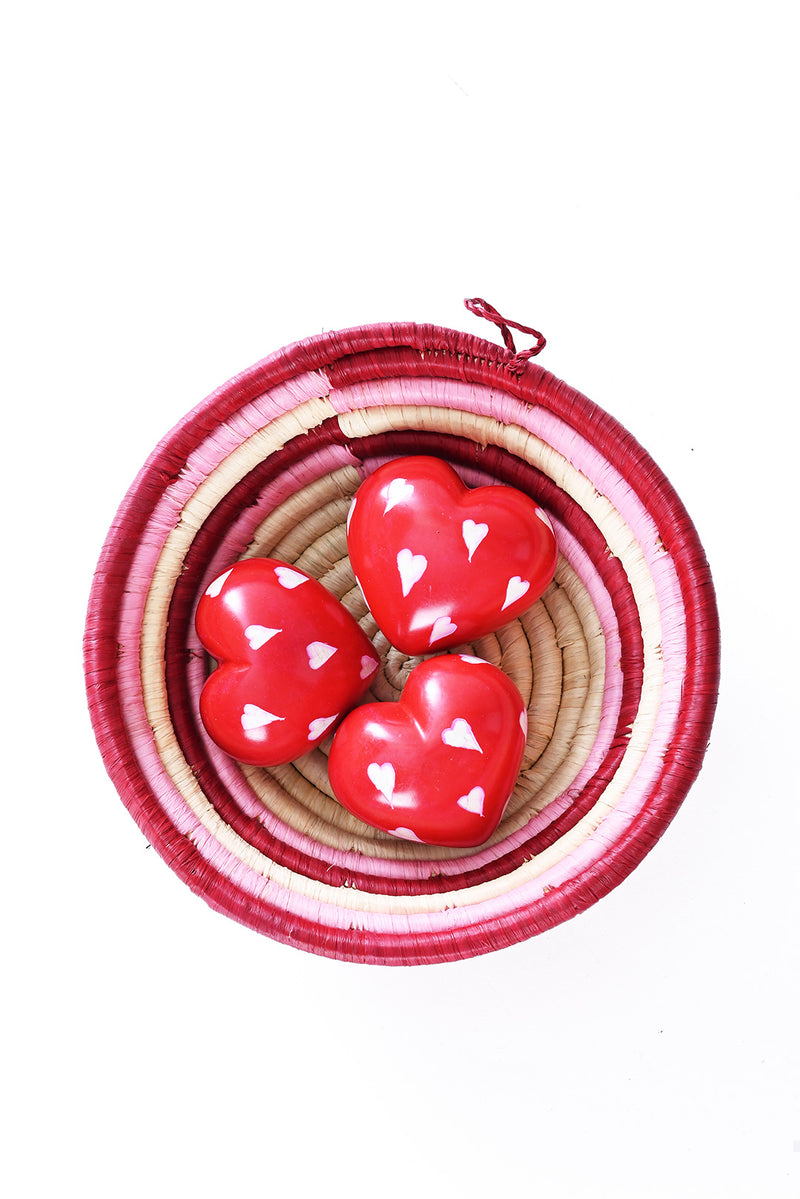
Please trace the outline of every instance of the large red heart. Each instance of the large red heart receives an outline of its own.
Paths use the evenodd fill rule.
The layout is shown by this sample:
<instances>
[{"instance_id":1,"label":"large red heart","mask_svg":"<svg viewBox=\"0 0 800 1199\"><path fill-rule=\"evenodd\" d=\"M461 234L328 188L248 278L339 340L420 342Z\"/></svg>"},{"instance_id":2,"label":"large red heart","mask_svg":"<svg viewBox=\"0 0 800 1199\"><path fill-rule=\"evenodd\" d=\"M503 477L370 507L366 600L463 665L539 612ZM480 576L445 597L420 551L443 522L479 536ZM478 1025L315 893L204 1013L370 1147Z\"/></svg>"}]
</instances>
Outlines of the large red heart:
<instances>
[{"instance_id":1,"label":"large red heart","mask_svg":"<svg viewBox=\"0 0 800 1199\"><path fill-rule=\"evenodd\" d=\"M304 572L277 559L243 559L213 581L202 596L196 614L196 631L205 648L220 663L206 681L199 700L203 725L216 744L241 762L264 766L290 762L319 744L365 691L380 665L373 646L347 610L316 580Z\"/></svg>"},{"instance_id":2,"label":"large red heart","mask_svg":"<svg viewBox=\"0 0 800 1199\"><path fill-rule=\"evenodd\" d=\"M469 490L450 466L434 457L420 456L395 460L377 469L359 488L349 514L347 543L353 569L375 620L394 646L412 656L462 644L501 627L522 613L538 599L553 578L557 559L556 539L546 514L531 498L514 488L492 485Z\"/></svg>"},{"instance_id":3,"label":"large red heart","mask_svg":"<svg viewBox=\"0 0 800 1199\"><path fill-rule=\"evenodd\" d=\"M527 714L517 688L499 668L468 655L445 655L426 660L411 671L399 702L372 703L358 707L345 718L335 735L329 756L329 777L335 796L354 815L369 824L399 837L442 846L465 847L482 845L496 829L518 777L527 734Z\"/></svg>"}]
</instances>

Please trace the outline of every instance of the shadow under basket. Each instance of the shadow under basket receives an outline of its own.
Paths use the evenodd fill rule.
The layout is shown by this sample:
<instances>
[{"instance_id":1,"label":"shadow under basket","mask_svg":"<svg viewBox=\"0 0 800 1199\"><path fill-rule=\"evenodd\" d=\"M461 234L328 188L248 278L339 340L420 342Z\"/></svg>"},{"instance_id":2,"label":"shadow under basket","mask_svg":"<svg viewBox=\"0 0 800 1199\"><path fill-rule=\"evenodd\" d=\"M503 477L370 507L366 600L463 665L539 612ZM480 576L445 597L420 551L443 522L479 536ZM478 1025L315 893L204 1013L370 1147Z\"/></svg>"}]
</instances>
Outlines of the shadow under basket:
<instances>
[{"instance_id":1,"label":"shadow under basket","mask_svg":"<svg viewBox=\"0 0 800 1199\"><path fill-rule=\"evenodd\" d=\"M384 324L319 335L283 349L228 382L183 419L156 448L125 497L105 543L92 586L84 643L87 692L93 724L108 773L139 827L173 870L213 908L283 943L330 957L366 963L407 965L444 962L496 950L540 933L584 910L623 881L665 831L701 767L717 702L720 627L709 570L694 527L668 480L630 434L582 395L512 350L461 332L419 324ZM510 675L528 706L529 738L518 782L496 835L479 849L449 850L395 839L362 824L336 802L329 786L325 745L290 765L266 769L238 765L210 743L198 717L198 697L209 667L193 628L196 604L209 582L237 558L273 556L309 571L347 606L379 650L384 664L367 698L397 699L413 662L388 645L367 610L347 558L345 523L351 497L368 473L391 458L420 453L450 462L469 486L500 482L525 491L547 510L561 553L553 585L522 618L468 647Z\"/></svg>"}]
</instances>

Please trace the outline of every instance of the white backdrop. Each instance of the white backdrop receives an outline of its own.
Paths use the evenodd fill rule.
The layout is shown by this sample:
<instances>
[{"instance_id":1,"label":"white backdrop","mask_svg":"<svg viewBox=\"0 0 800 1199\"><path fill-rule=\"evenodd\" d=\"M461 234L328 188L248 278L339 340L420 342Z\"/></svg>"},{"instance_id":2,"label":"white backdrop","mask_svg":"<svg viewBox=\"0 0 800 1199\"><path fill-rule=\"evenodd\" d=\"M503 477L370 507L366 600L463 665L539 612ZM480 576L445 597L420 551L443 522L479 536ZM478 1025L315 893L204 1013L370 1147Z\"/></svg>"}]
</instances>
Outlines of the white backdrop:
<instances>
[{"instance_id":1,"label":"white backdrop","mask_svg":"<svg viewBox=\"0 0 800 1199\"><path fill-rule=\"evenodd\" d=\"M114 3L22 4L5 19L3 245L5 583L4 1026L4 1189L9 1196L420 1195L546 1194L552 1199L709 1196L780 1197L800 1194L798 1059L797 563L790 491L796 472L798 207L796 58L789 3L500 3L308 4ZM182 414L235 372L290 341L325 330L386 320L430 321L493 337L461 304L476 294L549 338L541 363L610 411L639 438L672 480L697 524L714 572L723 623L723 687L706 767L670 830L633 876L588 913L535 940L487 957L439 967L393 970L333 963L268 941L211 912L151 851L106 778L82 694L81 634L92 571L118 502L152 447Z\"/></svg>"}]
</instances>

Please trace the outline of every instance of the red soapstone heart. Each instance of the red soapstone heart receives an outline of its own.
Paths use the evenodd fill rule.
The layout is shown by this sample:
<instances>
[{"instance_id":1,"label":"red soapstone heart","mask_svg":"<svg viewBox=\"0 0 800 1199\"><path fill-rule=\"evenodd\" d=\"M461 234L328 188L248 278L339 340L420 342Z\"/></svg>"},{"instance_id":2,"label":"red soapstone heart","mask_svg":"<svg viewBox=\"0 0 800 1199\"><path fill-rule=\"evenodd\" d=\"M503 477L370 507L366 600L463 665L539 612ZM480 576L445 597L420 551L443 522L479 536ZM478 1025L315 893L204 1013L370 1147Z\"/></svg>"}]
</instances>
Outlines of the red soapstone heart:
<instances>
[{"instance_id":1,"label":"red soapstone heart","mask_svg":"<svg viewBox=\"0 0 800 1199\"><path fill-rule=\"evenodd\" d=\"M380 664L373 646L348 611L318 581L297 568L277 560L254 558L238 562L209 585L197 606L196 629L203 646L220 663L205 682L200 697L200 714L207 732L218 746L243 763L266 766L293 761L319 744L366 690Z\"/></svg>"},{"instance_id":2,"label":"red soapstone heart","mask_svg":"<svg viewBox=\"0 0 800 1199\"><path fill-rule=\"evenodd\" d=\"M546 514L530 497L512 487L491 485L469 490L448 464L430 456L399 458L379 468L358 488L348 519L347 545L354 572L377 624L395 647L410 655L425 654L461 644L500 628L521 614L539 598L553 578L558 554L555 536Z\"/></svg>"},{"instance_id":3,"label":"red soapstone heart","mask_svg":"<svg viewBox=\"0 0 800 1199\"><path fill-rule=\"evenodd\" d=\"M400 701L360 705L344 719L336 734L329 755L329 777L334 794L351 813L372 826L405 839L449 847L479 846L491 836L499 823L518 776L527 736L527 714L517 688L499 668L469 655L443 655L426 660L411 670Z\"/></svg>"}]
</instances>

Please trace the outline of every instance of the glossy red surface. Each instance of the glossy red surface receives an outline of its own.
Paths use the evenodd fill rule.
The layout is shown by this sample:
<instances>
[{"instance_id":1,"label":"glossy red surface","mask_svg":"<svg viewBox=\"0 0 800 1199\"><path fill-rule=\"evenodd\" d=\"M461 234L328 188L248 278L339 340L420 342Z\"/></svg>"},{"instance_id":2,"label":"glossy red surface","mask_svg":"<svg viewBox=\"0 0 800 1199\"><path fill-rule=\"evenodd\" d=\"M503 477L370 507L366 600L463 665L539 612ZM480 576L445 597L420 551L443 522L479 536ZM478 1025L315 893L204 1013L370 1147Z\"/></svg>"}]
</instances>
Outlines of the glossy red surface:
<instances>
[{"instance_id":1,"label":"glossy red surface","mask_svg":"<svg viewBox=\"0 0 800 1199\"><path fill-rule=\"evenodd\" d=\"M450 466L435 457L419 456L400 458L379 468L359 487L348 518L348 549L353 569L371 612L391 643L407 654L425 654L462 644L502 627L536 602L553 578L557 559L556 539L546 514L530 497L513 488L495 485L469 490Z\"/></svg>"},{"instance_id":2,"label":"glossy red surface","mask_svg":"<svg viewBox=\"0 0 800 1199\"><path fill-rule=\"evenodd\" d=\"M218 746L241 762L263 766L290 762L318 745L366 690L380 664L372 645L344 606L316 580L295 567L273 559L249 559L238 562L209 585L197 606L196 629L201 642L218 664L201 691L200 712L205 729Z\"/></svg>"},{"instance_id":3,"label":"glossy red surface","mask_svg":"<svg viewBox=\"0 0 800 1199\"><path fill-rule=\"evenodd\" d=\"M444 655L426 660L411 671L399 702L363 704L346 717L335 735L329 757L329 778L336 797L349 811L367 823L399 837L443 846L464 847L481 845L495 831L517 779L526 740L527 717L521 697L511 680L495 666L468 655Z\"/></svg>"}]
</instances>

